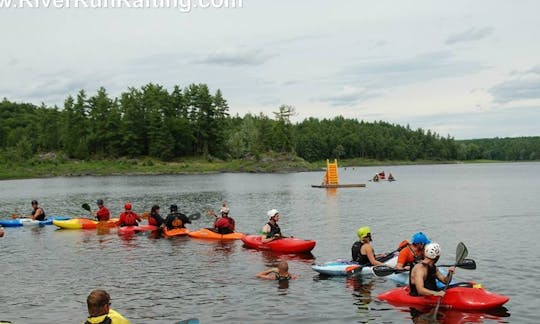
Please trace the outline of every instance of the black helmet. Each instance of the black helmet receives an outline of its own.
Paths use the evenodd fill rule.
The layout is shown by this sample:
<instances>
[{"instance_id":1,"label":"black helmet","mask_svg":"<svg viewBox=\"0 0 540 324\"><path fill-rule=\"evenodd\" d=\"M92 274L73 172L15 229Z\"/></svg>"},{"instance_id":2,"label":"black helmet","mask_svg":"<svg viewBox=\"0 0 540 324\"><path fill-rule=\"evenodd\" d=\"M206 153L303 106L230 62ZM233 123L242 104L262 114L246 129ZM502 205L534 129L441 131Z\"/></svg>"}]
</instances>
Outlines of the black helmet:
<instances>
[{"instance_id":1,"label":"black helmet","mask_svg":"<svg viewBox=\"0 0 540 324\"><path fill-rule=\"evenodd\" d=\"M33 205L38 205L38 201L36 200L32 200L31 203Z\"/></svg>"},{"instance_id":2,"label":"black helmet","mask_svg":"<svg viewBox=\"0 0 540 324\"><path fill-rule=\"evenodd\" d=\"M104 203L103 199L98 199L96 203L98 204L96 205L103 205Z\"/></svg>"},{"instance_id":3,"label":"black helmet","mask_svg":"<svg viewBox=\"0 0 540 324\"><path fill-rule=\"evenodd\" d=\"M178 206L174 204L173 203L170 207L170 211L178 211Z\"/></svg>"}]
</instances>

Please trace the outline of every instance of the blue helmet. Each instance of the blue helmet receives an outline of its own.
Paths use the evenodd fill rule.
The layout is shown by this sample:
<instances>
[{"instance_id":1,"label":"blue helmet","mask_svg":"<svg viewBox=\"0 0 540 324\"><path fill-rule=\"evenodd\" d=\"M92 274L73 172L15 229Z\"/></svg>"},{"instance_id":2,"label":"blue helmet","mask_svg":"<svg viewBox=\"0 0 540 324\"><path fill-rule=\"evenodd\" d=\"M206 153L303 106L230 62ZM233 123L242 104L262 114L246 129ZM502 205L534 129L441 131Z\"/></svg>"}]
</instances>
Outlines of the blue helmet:
<instances>
[{"instance_id":1,"label":"blue helmet","mask_svg":"<svg viewBox=\"0 0 540 324\"><path fill-rule=\"evenodd\" d=\"M412 237L411 243L414 244L427 244L431 243L431 242L425 234L421 232L416 232Z\"/></svg>"}]
</instances>

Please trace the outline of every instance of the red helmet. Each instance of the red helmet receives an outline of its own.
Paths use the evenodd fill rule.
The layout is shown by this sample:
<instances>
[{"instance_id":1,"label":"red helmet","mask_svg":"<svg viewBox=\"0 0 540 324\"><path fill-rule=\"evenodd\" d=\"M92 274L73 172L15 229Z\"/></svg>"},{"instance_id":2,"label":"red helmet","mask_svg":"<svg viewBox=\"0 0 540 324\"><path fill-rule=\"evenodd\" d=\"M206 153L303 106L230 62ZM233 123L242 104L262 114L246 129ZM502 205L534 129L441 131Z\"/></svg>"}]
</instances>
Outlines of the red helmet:
<instances>
[{"instance_id":1,"label":"red helmet","mask_svg":"<svg viewBox=\"0 0 540 324\"><path fill-rule=\"evenodd\" d=\"M129 203L125 203L124 208L124 209L129 210L133 209L132 208L132 207L131 203L127 202Z\"/></svg>"}]
</instances>

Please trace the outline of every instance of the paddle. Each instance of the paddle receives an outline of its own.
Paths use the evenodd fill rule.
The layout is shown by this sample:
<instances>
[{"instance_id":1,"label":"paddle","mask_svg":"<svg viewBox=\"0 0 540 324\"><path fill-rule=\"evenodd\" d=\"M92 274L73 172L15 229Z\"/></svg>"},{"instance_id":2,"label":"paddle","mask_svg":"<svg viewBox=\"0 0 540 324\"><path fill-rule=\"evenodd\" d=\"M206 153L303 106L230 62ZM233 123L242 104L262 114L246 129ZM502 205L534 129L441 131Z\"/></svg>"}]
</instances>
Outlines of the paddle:
<instances>
[{"instance_id":1,"label":"paddle","mask_svg":"<svg viewBox=\"0 0 540 324\"><path fill-rule=\"evenodd\" d=\"M372 269L374 274L379 277L387 276L391 274L396 273L408 272L410 270L401 269L397 269L389 266L383 265L381 266L374 266ZM471 259L463 259L462 262L456 264L448 265L438 265L438 267L448 267L455 266L463 269L472 270L476 269L476 265L475 260Z\"/></svg>"},{"instance_id":2,"label":"paddle","mask_svg":"<svg viewBox=\"0 0 540 324\"><path fill-rule=\"evenodd\" d=\"M199 319L195 318L192 318L188 319L176 322L173 324L198 324L200 323Z\"/></svg>"},{"instance_id":3,"label":"paddle","mask_svg":"<svg viewBox=\"0 0 540 324\"><path fill-rule=\"evenodd\" d=\"M89 212L91 212L91 208L89 204L87 203L83 203L81 206L81 207Z\"/></svg>"},{"instance_id":4,"label":"paddle","mask_svg":"<svg viewBox=\"0 0 540 324\"><path fill-rule=\"evenodd\" d=\"M468 254L468 250L463 242L459 242L456 248L456 260L455 265L462 263ZM435 310L433 315L433 319L437 318L438 309L439 309L442 298L442 297L439 296ZM443 291L446 291L452 279L452 272L449 272L448 277L447 283L443 289Z\"/></svg>"}]
</instances>

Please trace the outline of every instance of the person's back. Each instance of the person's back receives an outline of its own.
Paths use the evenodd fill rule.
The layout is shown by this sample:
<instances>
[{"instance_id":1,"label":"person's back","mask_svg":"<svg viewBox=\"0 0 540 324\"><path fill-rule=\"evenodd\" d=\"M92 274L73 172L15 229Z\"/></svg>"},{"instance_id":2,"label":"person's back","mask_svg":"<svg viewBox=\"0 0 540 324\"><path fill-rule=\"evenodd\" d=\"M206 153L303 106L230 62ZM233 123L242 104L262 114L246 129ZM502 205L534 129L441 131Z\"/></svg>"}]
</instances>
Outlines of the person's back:
<instances>
[{"instance_id":1,"label":"person's back","mask_svg":"<svg viewBox=\"0 0 540 324\"><path fill-rule=\"evenodd\" d=\"M132 205L130 203L126 203L124 207L125 211L121 213L119 218L118 225L121 226L136 226L138 225L138 221L141 221L141 218L135 213L130 209L132 209Z\"/></svg>"},{"instance_id":2,"label":"person's back","mask_svg":"<svg viewBox=\"0 0 540 324\"><path fill-rule=\"evenodd\" d=\"M185 224L191 223L191 222L187 216L179 212L178 211L178 207L175 205L171 205L170 208L170 213L165 220L165 224L168 230L169 229L170 230L176 228L185 228Z\"/></svg>"},{"instance_id":3,"label":"person's back","mask_svg":"<svg viewBox=\"0 0 540 324\"><path fill-rule=\"evenodd\" d=\"M233 218L229 217L229 208L225 205L224 204L220 210L221 216L222 217L217 218L214 224L214 227L217 232L221 234L227 234L234 233L235 229L235 222Z\"/></svg>"},{"instance_id":4,"label":"person's back","mask_svg":"<svg viewBox=\"0 0 540 324\"><path fill-rule=\"evenodd\" d=\"M31 204L33 209L31 215L31 219L39 221L44 221L46 217L45 212L43 208L39 206L38 202L36 200L32 200Z\"/></svg>"}]
</instances>

